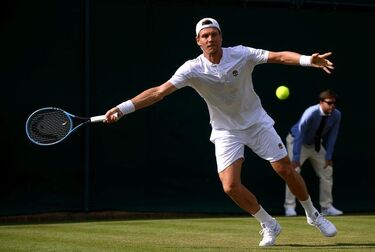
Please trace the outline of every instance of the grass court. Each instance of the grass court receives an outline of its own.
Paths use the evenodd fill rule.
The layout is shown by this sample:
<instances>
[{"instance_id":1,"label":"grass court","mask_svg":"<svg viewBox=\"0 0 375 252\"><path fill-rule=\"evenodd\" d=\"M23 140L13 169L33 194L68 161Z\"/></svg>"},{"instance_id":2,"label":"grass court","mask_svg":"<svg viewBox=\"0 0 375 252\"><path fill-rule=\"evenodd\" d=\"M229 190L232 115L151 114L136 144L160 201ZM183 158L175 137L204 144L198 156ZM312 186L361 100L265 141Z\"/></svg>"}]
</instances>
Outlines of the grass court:
<instances>
[{"instance_id":1,"label":"grass court","mask_svg":"<svg viewBox=\"0 0 375 252\"><path fill-rule=\"evenodd\" d=\"M334 217L328 217L336 226L338 230L338 236L331 238L326 238L314 227L308 225L304 216L292 217L285 217L281 216L277 218L283 229L274 247L260 248L258 244L261 238L259 234L260 226L254 218L242 216L238 217L168 218L144 218L124 220L76 221L72 222L35 224L4 223L0 225L0 251L80 251L84 252L107 251L180 251L184 252L195 251L312 251L375 251L375 215L345 215Z\"/></svg>"}]
</instances>

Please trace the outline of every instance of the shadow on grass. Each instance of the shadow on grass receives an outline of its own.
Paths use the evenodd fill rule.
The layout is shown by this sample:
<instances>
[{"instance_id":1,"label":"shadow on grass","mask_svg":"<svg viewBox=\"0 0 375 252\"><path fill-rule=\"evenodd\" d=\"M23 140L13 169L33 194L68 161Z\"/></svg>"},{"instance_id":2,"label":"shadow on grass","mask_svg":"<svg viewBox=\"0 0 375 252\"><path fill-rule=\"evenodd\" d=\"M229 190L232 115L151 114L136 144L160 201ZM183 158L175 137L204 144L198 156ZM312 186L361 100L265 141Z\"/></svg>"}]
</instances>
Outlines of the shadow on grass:
<instances>
[{"instance_id":1,"label":"shadow on grass","mask_svg":"<svg viewBox=\"0 0 375 252\"><path fill-rule=\"evenodd\" d=\"M307 247L321 248L330 249L330 248L334 249L343 248L341 249L347 248L351 249L352 248L375 248L375 243L336 243L332 244L320 245L302 244L287 244L277 245L277 247L298 247L302 248Z\"/></svg>"}]
</instances>

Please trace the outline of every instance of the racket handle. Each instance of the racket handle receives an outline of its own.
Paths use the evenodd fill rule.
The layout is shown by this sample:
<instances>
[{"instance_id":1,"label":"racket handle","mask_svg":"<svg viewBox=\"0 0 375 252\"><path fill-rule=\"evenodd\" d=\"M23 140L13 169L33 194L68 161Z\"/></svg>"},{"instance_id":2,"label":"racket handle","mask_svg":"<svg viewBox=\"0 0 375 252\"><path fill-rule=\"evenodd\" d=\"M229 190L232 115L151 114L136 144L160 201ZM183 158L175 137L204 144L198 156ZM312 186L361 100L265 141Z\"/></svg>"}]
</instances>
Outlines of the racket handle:
<instances>
[{"instance_id":1,"label":"racket handle","mask_svg":"<svg viewBox=\"0 0 375 252\"><path fill-rule=\"evenodd\" d=\"M101 115L99 116L95 116L90 118L90 122L94 123L99 122L103 122L104 118L105 120L105 115Z\"/></svg>"},{"instance_id":2,"label":"racket handle","mask_svg":"<svg viewBox=\"0 0 375 252\"><path fill-rule=\"evenodd\" d=\"M90 118L90 122L94 123L99 122L103 122L105 118L105 115L101 115L99 116L95 116ZM116 120L118 120L118 113L113 114L116 116Z\"/></svg>"}]
</instances>

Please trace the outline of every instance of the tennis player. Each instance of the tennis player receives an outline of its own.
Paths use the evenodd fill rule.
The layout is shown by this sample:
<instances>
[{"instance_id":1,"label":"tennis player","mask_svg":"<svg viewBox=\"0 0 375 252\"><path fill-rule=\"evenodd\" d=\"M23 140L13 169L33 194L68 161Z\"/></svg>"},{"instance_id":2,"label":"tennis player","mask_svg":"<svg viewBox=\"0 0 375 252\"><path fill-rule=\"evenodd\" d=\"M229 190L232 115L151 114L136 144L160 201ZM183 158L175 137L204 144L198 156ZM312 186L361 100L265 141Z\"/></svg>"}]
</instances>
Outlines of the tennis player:
<instances>
[{"instance_id":1,"label":"tennis player","mask_svg":"<svg viewBox=\"0 0 375 252\"><path fill-rule=\"evenodd\" d=\"M105 122L112 123L125 115L154 104L179 89L189 86L196 90L205 101L208 107L212 132L210 139L215 145L215 149L218 173L225 193L241 208L253 216L260 222L262 239L258 246L271 246L275 244L276 238L281 233L281 227L277 221L261 207L254 194L247 189L241 182L241 168L244 161L244 149L246 145L256 154L269 162L277 174L282 178L305 209L308 224L315 226L328 238L337 234L336 227L321 215L313 205L303 179L293 168L284 145L281 139L273 127L274 121L262 107L260 99L253 89L252 74L255 66L264 63L273 63L320 68L329 74L334 67L327 57L331 55L330 51L323 54L315 53L310 56L288 51L275 52L238 45L240 46L222 48L222 33L218 22L211 18L204 18L196 24L196 43L201 49L203 53L196 58L185 62L168 81L158 86L153 87L142 92L138 95L108 110L105 115Z\"/></svg>"}]
</instances>

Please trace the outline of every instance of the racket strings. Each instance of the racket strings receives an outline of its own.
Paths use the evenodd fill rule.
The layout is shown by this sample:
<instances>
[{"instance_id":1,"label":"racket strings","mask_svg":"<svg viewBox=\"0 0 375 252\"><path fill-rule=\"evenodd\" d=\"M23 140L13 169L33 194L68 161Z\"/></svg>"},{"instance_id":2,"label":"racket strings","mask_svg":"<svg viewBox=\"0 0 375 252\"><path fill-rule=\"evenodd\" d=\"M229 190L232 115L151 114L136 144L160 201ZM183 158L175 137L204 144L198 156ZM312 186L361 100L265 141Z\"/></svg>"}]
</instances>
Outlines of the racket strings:
<instances>
[{"instance_id":1,"label":"racket strings","mask_svg":"<svg viewBox=\"0 0 375 252\"><path fill-rule=\"evenodd\" d=\"M47 111L42 111L39 113L35 113L29 120L28 126L29 136L31 139L38 143L45 144L53 143L62 139L66 137L69 133L72 128L72 122L69 116L62 111L56 110L49 110Z\"/></svg>"}]
</instances>

